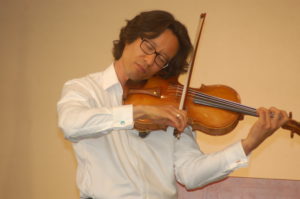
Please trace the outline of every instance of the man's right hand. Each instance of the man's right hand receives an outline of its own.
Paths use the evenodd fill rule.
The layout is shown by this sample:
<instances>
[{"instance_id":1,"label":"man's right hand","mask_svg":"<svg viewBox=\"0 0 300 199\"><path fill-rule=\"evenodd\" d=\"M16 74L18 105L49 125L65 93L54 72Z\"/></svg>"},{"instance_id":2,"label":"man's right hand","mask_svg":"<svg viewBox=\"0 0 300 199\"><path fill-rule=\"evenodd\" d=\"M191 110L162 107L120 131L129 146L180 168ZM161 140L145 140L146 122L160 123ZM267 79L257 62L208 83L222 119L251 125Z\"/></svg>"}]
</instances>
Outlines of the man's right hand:
<instances>
[{"instance_id":1,"label":"man's right hand","mask_svg":"<svg viewBox=\"0 0 300 199\"><path fill-rule=\"evenodd\" d=\"M171 105L152 106L144 105L134 105L133 108L133 115L134 121L138 120L139 119L148 119L152 121L156 124L168 126L171 126L175 128L179 131L182 132L185 128L187 126L187 122L188 120L186 111L182 110L180 110L177 108Z\"/></svg>"}]
</instances>

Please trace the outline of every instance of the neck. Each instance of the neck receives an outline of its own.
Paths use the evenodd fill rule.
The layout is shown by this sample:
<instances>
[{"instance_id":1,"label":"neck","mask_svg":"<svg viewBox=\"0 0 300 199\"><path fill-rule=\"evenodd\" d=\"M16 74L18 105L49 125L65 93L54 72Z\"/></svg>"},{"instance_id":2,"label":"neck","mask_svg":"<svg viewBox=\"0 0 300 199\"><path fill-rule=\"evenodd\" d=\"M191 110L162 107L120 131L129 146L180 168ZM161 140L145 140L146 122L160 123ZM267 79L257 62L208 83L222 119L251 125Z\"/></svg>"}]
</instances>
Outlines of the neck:
<instances>
[{"instance_id":1,"label":"neck","mask_svg":"<svg viewBox=\"0 0 300 199\"><path fill-rule=\"evenodd\" d=\"M122 64L119 60L118 60L114 62L114 66L118 79L124 89L124 87L128 79L128 77L125 72L124 68Z\"/></svg>"}]
</instances>

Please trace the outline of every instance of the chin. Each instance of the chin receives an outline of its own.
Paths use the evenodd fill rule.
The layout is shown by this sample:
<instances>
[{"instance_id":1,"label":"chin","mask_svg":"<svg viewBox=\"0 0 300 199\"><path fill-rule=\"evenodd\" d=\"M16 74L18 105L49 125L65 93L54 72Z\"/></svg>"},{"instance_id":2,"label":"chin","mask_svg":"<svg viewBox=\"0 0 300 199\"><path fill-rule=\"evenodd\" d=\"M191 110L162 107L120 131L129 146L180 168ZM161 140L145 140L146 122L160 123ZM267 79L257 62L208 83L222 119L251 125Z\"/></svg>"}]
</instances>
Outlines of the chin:
<instances>
[{"instance_id":1,"label":"chin","mask_svg":"<svg viewBox=\"0 0 300 199\"><path fill-rule=\"evenodd\" d=\"M141 75L139 72L138 74L132 75L130 78L131 80L136 81L140 81L149 79L151 76L147 75Z\"/></svg>"},{"instance_id":2,"label":"chin","mask_svg":"<svg viewBox=\"0 0 300 199\"><path fill-rule=\"evenodd\" d=\"M135 81L141 81L149 79L150 78L142 77L134 77L130 78L130 80Z\"/></svg>"}]
</instances>

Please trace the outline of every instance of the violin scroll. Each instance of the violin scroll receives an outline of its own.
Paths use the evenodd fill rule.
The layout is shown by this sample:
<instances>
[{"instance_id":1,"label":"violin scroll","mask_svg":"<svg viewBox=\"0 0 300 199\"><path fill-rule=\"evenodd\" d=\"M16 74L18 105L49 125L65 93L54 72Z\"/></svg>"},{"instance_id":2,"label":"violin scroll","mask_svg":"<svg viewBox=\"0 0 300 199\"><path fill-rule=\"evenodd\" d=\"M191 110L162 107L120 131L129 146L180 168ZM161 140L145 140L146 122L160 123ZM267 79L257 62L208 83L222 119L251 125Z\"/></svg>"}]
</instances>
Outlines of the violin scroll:
<instances>
[{"instance_id":1,"label":"violin scroll","mask_svg":"<svg viewBox=\"0 0 300 199\"><path fill-rule=\"evenodd\" d=\"M290 112L289 115L290 120L289 120L281 127L284 129L291 131L291 138L293 138L295 133L299 135L300 135L300 122L298 122L292 119L292 112Z\"/></svg>"}]
</instances>

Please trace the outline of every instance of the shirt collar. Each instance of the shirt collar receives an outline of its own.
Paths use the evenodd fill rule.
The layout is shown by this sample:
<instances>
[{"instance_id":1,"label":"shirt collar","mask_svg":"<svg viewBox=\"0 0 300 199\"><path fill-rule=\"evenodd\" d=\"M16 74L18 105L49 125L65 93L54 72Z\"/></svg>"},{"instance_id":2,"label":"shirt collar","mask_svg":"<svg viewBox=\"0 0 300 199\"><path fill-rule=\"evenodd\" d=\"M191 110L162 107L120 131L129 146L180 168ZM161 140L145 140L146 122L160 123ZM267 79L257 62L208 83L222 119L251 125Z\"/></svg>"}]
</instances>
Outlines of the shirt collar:
<instances>
[{"instance_id":1,"label":"shirt collar","mask_svg":"<svg viewBox=\"0 0 300 199\"><path fill-rule=\"evenodd\" d=\"M105 90L109 89L111 87L116 85L120 85L120 83L116 74L115 67L114 69L114 64L112 63L108 68L103 71L103 86Z\"/></svg>"}]
</instances>

